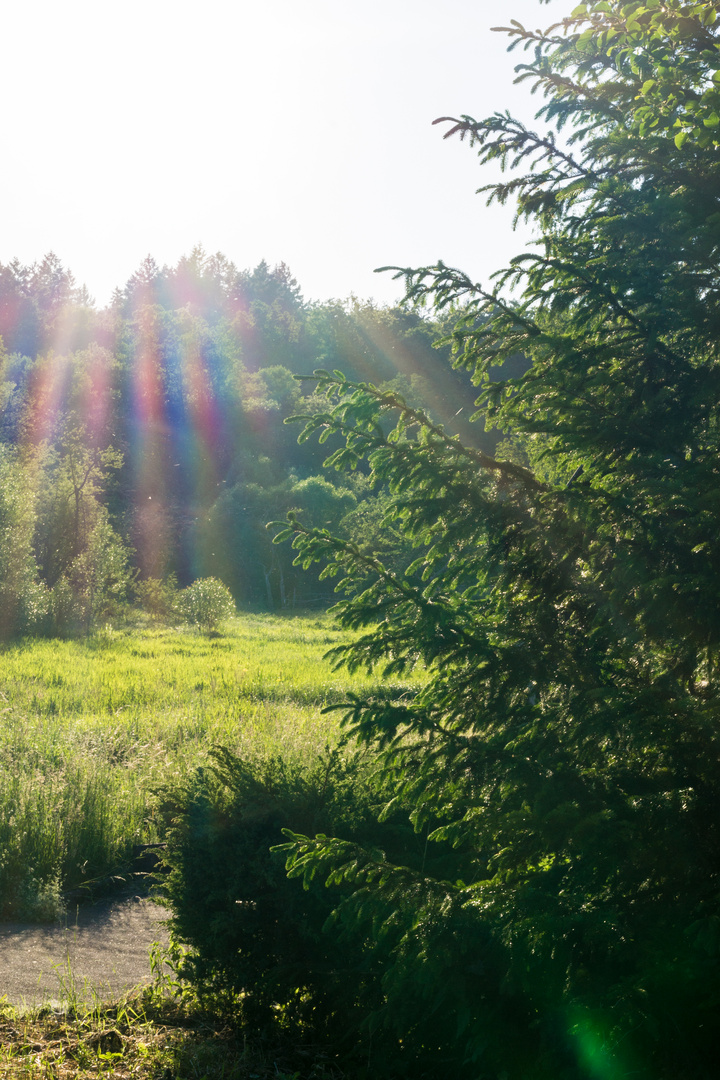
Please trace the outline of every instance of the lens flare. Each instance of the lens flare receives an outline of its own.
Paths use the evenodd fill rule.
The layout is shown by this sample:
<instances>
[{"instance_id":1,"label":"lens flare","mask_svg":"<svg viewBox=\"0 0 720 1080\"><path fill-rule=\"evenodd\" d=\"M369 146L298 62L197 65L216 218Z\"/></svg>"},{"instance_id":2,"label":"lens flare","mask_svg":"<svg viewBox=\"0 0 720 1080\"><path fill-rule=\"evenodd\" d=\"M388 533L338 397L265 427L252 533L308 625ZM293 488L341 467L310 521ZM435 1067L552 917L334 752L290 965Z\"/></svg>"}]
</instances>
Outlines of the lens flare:
<instances>
[{"instance_id":1,"label":"lens flare","mask_svg":"<svg viewBox=\"0 0 720 1080\"><path fill-rule=\"evenodd\" d=\"M25 433L28 440L35 445L51 441L61 434L66 414L66 405L72 377L72 371L69 358L51 352L36 365L30 376L26 406L25 421Z\"/></svg>"},{"instance_id":2,"label":"lens flare","mask_svg":"<svg viewBox=\"0 0 720 1080\"><path fill-rule=\"evenodd\" d=\"M571 1019L568 1029L571 1044L575 1050L579 1064L588 1080L626 1080L631 1073L627 1067L627 1062L621 1061L617 1052L617 1047L612 1047L612 1039L599 1022L595 1022L589 1015L577 1014Z\"/></svg>"}]
</instances>

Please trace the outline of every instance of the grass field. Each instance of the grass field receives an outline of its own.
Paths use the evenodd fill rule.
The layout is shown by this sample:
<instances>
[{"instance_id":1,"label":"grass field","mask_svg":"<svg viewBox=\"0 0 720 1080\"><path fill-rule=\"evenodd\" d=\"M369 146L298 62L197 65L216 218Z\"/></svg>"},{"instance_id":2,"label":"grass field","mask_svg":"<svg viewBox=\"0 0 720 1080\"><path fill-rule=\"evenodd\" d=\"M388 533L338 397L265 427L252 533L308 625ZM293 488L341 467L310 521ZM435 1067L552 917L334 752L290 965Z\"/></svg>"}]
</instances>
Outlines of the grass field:
<instances>
[{"instance_id":1,"label":"grass field","mask_svg":"<svg viewBox=\"0 0 720 1080\"><path fill-rule=\"evenodd\" d=\"M338 738L338 714L321 715L323 706L343 699L348 690L369 686L375 680L363 675L332 671L322 655L342 638L327 616L291 617L244 615L228 622L222 634L209 637L190 631L151 627L106 632L88 640L32 640L9 645L0 652L0 914L39 919L54 917L62 905L62 889L105 873L126 859L134 844L161 840L153 792L159 785L179 779L204 761L214 743L251 755L276 753L288 758L318 754Z\"/></svg>"}]
</instances>

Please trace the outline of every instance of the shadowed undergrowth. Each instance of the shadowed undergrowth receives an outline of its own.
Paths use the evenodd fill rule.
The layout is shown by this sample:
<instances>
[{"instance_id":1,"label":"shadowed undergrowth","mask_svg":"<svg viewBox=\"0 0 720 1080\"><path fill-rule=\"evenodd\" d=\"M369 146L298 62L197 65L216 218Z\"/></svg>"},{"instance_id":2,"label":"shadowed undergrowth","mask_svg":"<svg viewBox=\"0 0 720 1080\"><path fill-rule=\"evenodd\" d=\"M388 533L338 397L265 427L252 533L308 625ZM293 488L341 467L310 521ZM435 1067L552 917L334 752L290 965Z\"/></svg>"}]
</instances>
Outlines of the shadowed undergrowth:
<instances>
[{"instance_id":1,"label":"shadowed undergrowth","mask_svg":"<svg viewBox=\"0 0 720 1080\"><path fill-rule=\"evenodd\" d=\"M273 1042L241 1033L198 1008L179 1003L152 988L117 1004L87 1008L40 1009L26 1014L0 1003L0 1074L4 1080L76 1080L93 1077L135 1078L141 1080L256 1080L341 1080L342 1074L321 1048L277 1039Z\"/></svg>"}]
</instances>

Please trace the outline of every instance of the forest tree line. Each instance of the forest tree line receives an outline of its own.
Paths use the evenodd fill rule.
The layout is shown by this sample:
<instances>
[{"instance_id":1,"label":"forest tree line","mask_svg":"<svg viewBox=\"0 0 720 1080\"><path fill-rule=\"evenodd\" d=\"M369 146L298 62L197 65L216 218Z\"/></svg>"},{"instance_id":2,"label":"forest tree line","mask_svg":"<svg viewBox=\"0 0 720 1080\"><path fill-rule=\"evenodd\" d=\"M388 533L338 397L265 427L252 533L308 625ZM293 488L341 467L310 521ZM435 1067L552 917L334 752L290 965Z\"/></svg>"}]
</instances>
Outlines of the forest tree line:
<instances>
[{"instance_id":1,"label":"forest tree line","mask_svg":"<svg viewBox=\"0 0 720 1080\"><path fill-rule=\"evenodd\" d=\"M230 588L237 603L270 608L328 602L333 589L314 572L306 575L292 566L292 552L274 545L264 525L296 509L308 526L329 527L400 562L411 557L398 532L380 528L388 493L373 488L363 467L349 477L321 469L328 447L297 443L298 428L283 421L318 408L312 379L297 380L317 369L342 370L348 378L392 389L471 442L492 439L469 424L475 393L468 374L451 369L446 349L433 347L443 326L414 312L355 299L308 304L286 265L239 271L226 257L196 249L173 267L160 267L149 257L100 310L53 253L29 267L15 260L0 267L0 576L2 634L85 631L130 600L157 595L160 583L188 584L199 577L216 576Z\"/></svg>"}]
</instances>

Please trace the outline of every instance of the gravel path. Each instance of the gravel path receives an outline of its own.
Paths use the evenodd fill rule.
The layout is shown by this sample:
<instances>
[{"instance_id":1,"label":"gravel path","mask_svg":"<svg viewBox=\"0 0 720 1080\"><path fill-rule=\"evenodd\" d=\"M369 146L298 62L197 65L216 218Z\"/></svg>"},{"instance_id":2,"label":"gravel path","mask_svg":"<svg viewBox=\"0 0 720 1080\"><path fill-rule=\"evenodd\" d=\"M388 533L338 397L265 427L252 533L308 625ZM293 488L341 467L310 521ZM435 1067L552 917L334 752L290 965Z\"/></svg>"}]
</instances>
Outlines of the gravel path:
<instances>
[{"instance_id":1,"label":"gravel path","mask_svg":"<svg viewBox=\"0 0 720 1080\"><path fill-rule=\"evenodd\" d=\"M160 921L167 915L164 909L139 895L80 906L66 915L61 924L46 925L0 922L0 1001L4 995L14 1005L60 1004L73 994L86 1000L115 998L152 978L149 961L149 949L154 942L167 943L167 932Z\"/></svg>"}]
</instances>

